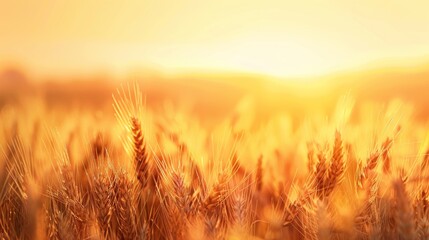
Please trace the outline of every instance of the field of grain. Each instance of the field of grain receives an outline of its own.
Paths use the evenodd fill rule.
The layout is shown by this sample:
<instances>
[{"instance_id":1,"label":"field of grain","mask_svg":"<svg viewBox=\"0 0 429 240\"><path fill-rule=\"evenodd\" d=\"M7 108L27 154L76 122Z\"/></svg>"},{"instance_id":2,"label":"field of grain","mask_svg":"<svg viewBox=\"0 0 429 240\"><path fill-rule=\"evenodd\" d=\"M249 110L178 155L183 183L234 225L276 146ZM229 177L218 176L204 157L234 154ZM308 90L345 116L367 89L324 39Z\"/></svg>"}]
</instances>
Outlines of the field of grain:
<instances>
[{"instance_id":1,"label":"field of grain","mask_svg":"<svg viewBox=\"0 0 429 240\"><path fill-rule=\"evenodd\" d=\"M117 240L266 240L429 240L429 0L395 1L371 0L367 1L225 0L208 1L196 0L76 0L70 1L48 0L40 1L0 0L0 240Z\"/></svg>"},{"instance_id":2,"label":"field of grain","mask_svg":"<svg viewBox=\"0 0 429 240\"><path fill-rule=\"evenodd\" d=\"M245 97L227 114L201 118L209 109L198 108L194 111L179 104L164 104L155 111L147 95L136 82L117 87L103 104L73 104L54 101L67 99L67 94L51 91L61 96L51 96L46 92L17 98L13 101L3 101L0 110L0 209L0 238L5 239L429 239L428 177L429 173L429 139L425 122L416 119L412 105L398 100L355 104L356 100L351 94L344 94L333 103L327 102L333 110L328 115L319 113L296 119L283 112L260 117L253 102ZM98 99L95 95L87 99Z\"/></svg>"}]
</instances>

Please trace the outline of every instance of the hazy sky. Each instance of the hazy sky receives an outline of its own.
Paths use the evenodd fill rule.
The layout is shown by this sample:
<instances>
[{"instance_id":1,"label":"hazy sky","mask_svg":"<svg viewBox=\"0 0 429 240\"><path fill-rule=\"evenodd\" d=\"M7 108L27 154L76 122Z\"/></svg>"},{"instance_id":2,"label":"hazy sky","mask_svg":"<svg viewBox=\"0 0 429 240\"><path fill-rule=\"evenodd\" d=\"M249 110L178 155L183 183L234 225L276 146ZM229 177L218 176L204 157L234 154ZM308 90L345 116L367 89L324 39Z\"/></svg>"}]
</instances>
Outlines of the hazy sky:
<instances>
[{"instance_id":1,"label":"hazy sky","mask_svg":"<svg viewBox=\"0 0 429 240\"><path fill-rule=\"evenodd\" d=\"M391 59L411 59L429 56L429 1L397 1L393 0L349 1L342 0L328 1L273 1L226 0L206 1L201 0L99 1L88 0L76 1L44 0L40 1L0 0L0 63L10 62L21 64L37 74L54 73L88 72L102 70L120 73L139 67L154 67L169 71L205 69L248 71L287 76L322 74L338 70L356 67L373 61Z\"/></svg>"}]
</instances>

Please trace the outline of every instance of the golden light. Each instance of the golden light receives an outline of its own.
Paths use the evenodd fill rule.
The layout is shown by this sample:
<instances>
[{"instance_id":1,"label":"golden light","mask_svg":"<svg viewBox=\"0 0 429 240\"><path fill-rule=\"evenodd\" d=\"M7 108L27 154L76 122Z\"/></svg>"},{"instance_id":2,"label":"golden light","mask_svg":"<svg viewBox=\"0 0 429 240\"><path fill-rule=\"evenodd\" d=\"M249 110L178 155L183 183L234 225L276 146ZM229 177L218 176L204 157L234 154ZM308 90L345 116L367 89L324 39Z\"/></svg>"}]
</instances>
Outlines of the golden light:
<instances>
[{"instance_id":1,"label":"golden light","mask_svg":"<svg viewBox=\"0 0 429 240\"><path fill-rule=\"evenodd\" d=\"M424 58L429 54L429 18L426 11L429 7L428 1L415 1L411 4L400 1L367 1L358 4L352 1L266 1L246 1L242 0L226 1L129 1L125 4L121 1L50 1L2 1L0 9L0 52L2 60L22 63L35 72L41 74L56 72L63 74L104 70L114 73L125 73L133 68L152 67L168 72L177 72L201 70L220 70L259 73L284 77L318 75L356 67L374 62L381 62L392 59L399 59L403 62Z\"/></svg>"},{"instance_id":2,"label":"golden light","mask_svg":"<svg viewBox=\"0 0 429 240\"><path fill-rule=\"evenodd\" d=\"M373 0L126 0L0 0L0 239L9 239L274 239L428 239L428 234L429 118L429 1Z\"/></svg>"}]
</instances>

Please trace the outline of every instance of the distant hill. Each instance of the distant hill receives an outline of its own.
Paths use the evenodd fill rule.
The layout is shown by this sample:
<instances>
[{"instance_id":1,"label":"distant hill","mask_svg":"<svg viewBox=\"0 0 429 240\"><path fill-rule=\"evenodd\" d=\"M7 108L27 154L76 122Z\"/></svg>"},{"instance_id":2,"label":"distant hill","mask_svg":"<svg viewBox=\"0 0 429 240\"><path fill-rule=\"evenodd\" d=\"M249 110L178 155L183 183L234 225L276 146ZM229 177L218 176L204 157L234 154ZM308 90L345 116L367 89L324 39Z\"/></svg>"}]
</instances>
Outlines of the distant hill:
<instances>
[{"instance_id":1,"label":"distant hill","mask_svg":"<svg viewBox=\"0 0 429 240\"><path fill-rule=\"evenodd\" d=\"M28 85L28 81L27 77L24 72L16 68L7 68L2 71L0 71L0 85L2 90L3 90L7 88L17 88L21 87L26 86Z\"/></svg>"}]
</instances>

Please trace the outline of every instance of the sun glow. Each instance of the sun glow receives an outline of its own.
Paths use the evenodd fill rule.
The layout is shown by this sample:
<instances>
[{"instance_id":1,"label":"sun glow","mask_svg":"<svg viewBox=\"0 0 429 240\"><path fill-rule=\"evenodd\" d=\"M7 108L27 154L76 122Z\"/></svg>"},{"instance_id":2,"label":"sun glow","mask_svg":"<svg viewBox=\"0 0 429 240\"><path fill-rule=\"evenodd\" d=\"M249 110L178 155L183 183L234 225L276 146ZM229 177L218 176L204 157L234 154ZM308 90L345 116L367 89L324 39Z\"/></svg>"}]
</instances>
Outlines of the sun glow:
<instances>
[{"instance_id":1,"label":"sun glow","mask_svg":"<svg viewBox=\"0 0 429 240\"><path fill-rule=\"evenodd\" d=\"M386 59L408 59L427 57L429 53L429 32L427 28L429 21L426 11L429 7L428 1L416 1L411 4L394 0L387 5L381 1L368 1L363 4L333 0L328 4L323 1L300 2L294 1L246 1L242 0L205 2L196 0L180 1L127 1L127 5L119 1L108 1L101 4L97 1L80 1L64 2L52 1L2 1L0 9L0 58L4 61L18 62L38 73L71 73L104 70L123 73L131 68L152 67L168 72L177 72L202 69L247 72L287 77L320 75Z\"/></svg>"},{"instance_id":2,"label":"sun glow","mask_svg":"<svg viewBox=\"0 0 429 240\"><path fill-rule=\"evenodd\" d=\"M282 77L286 76L291 77L299 77L323 74L335 69L335 63L325 58L323 52L314 47L310 46L303 41L291 37L284 41L267 36L263 37L257 36L244 36L236 39L211 46L197 47L188 53L195 57L192 59L186 59L186 54L172 57L166 60L167 68L174 69L183 69L187 70L195 68L200 69L211 67L216 69L220 69L232 71L241 71L253 73L273 75L278 77Z\"/></svg>"}]
</instances>

